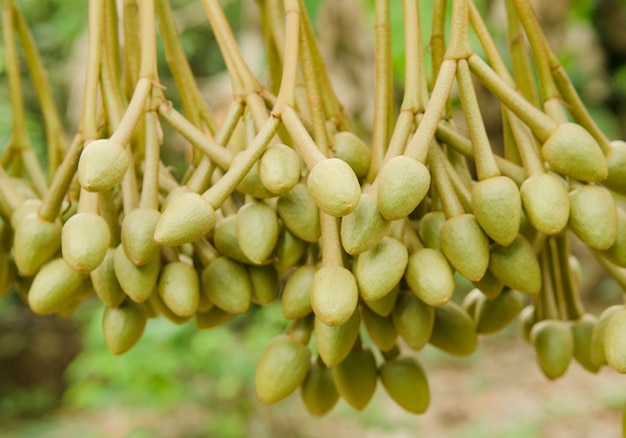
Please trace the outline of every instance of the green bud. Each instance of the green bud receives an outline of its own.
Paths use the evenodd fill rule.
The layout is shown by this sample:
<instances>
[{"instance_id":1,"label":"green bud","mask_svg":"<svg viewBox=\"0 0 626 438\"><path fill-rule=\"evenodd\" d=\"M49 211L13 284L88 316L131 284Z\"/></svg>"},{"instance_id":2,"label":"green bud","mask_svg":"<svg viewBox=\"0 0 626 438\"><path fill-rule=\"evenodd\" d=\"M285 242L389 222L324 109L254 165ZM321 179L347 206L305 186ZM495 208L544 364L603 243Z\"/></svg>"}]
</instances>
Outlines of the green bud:
<instances>
[{"instance_id":1,"label":"green bud","mask_svg":"<svg viewBox=\"0 0 626 438\"><path fill-rule=\"evenodd\" d=\"M102 217L96 214L90 213L78 213L73 216L63 225L62 232L62 241L61 245L63 257L69 266L81 273L87 274L97 268L103 260L106 254L110 241L110 233L108 225Z\"/></svg>"},{"instance_id":2,"label":"green bud","mask_svg":"<svg viewBox=\"0 0 626 438\"><path fill-rule=\"evenodd\" d=\"M32 311L40 315L48 314L59 311L79 295L79 290L82 283L86 277L68 266L64 259L60 258L55 258L43 265L39 271L35 276L28 293L28 303Z\"/></svg>"},{"instance_id":3,"label":"green bud","mask_svg":"<svg viewBox=\"0 0 626 438\"><path fill-rule=\"evenodd\" d=\"M281 219L286 228L299 238L307 242L317 242L321 235L319 212L318 208L313 198L308 191L304 184L297 184L288 192L279 198L276 205L276 211Z\"/></svg>"},{"instance_id":4,"label":"green bud","mask_svg":"<svg viewBox=\"0 0 626 438\"><path fill-rule=\"evenodd\" d=\"M180 317L188 317L193 315L197 311L199 301L200 289L198 276L194 268L188 264L181 262L174 262L166 264L161 271L158 287L158 292L165 305L175 314Z\"/></svg>"},{"instance_id":5,"label":"green bud","mask_svg":"<svg viewBox=\"0 0 626 438\"><path fill-rule=\"evenodd\" d=\"M104 192L110 190L116 185L121 182L126 172L129 165L129 158L128 153L122 145L110 139L101 139L90 142L83 150L78 163L77 175L80 185L89 192Z\"/></svg>"},{"instance_id":6,"label":"green bud","mask_svg":"<svg viewBox=\"0 0 626 438\"><path fill-rule=\"evenodd\" d=\"M255 377L255 388L258 399L265 404L273 404L285 398L302 384L310 368L310 351L306 346L296 342L286 335L280 335L270 342L261 356L257 365Z\"/></svg>"},{"instance_id":7,"label":"green bud","mask_svg":"<svg viewBox=\"0 0 626 438\"><path fill-rule=\"evenodd\" d=\"M621 208L617 208L618 223L616 239L612 246L601 253L618 266L626 268L626 213Z\"/></svg>"},{"instance_id":8,"label":"green bud","mask_svg":"<svg viewBox=\"0 0 626 438\"><path fill-rule=\"evenodd\" d=\"M15 263L20 273L25 276L31 276L35 274L43 264L50 260L58 250L61 245L62 224L58 219L53 222L49 222L41 218L38 214L34 213L23 217L15 229L14 238L13 251Z\"/></svg>"},{"instance_id":9,"label":"green bud","mask_svg":"<svg viewBox=\"0 0 626 438\"><path fill-rule=\"evenodd\" d=\"M480 334L485 334L496 333L510 324L520 313L523 307L523 295L515 289L505 288L498 296L493 299L478 300L475 311L476 331Z\"/></svg>"},{"instance_id":10,"label":"green bud","mask_svg":"<svg viewBox=\"0 0 626 438\"><path fill-rule=\"evenodd\" d=\"M570 192L570 210L569 225L571 230L585 243L594 249L603 250L609 249L615 242L617 236L618 224L618 217L616 204L610 192L605 187L594 185L586 185Z\"/></svg>"},{"instance_id":11,"label":"green bud","mask_svg":"<svg viewBox=\"0 0 626 438\"><path fill-rule=\"evenodd\" d=\"M351 132L347 131L343 131L335 134L334 139L334 145L335 157L341 159L349 164L359 179L364 179L368 174L371 162L371 152L369 147L357 136Z\"/></svg>"},{"instance_id":12,"label":"green bud","mask_svg":"<svg viewBox=\"0 0 626 438\"><path fill-rule=\"evenodd\" d=\"M431 336L429 342L432 345L452 355L459 356L465 356L474 352L478 343L475 324L471 317L458 305L452 301L450 301L444 305L435 308L435 318Z\"/></svg>"},{"instance_id":13,"label":"green bud","mask_svg":"<svg viewBox=\"0 0 626 438\"><path fill-rule=\"evenodd\" d=\"M300 179L300 175L301 161L297 153L291 148L283 144L275 144L267 147L257 163L257 169L260 180L264 187L274 194L279 195L286 193L294 187Z\"/></svg>"},{"instance_id":14,"label":"green bud","mask_svg":"<svg viewBox=\"0 0 626 438\"><path fill-rule=\"evenodd\" d=\"M363 299L368 300L376 300L381 298L390 292L401 280L407 266L408 258L408 252L403 243L396 239L389 237L385 237L371 249L359 255L356 259L353 270L355 275L360 293Z\"/></svg>"},{"instance_id":15,"label":"green bud","mask_svg":"<svg viewBox=\"0 0 626 438\"><path fill-rule=\"evenodd\" d=\"M608 169L605 157L600 147L593 137L582 126L572 123L563 123L556 128L542 146L542 154L544 158L555 171L578 180L590 182L606 180L608 174Z\"/></svg>"},{"instance_id":16,"label":"green bud","mask_svg":"<svg viewBox=\"0 0 626 438\"><path fill-rule=\"evenodd\" d=\"M119 307L105 307L102 322L102 329L107 346L114 355L119 355L131 349L142 336L147 320L147 316L144 307L131 301L126 301Z\"/></svg>"},{"instance_id":17,"label":"green bud","mask_svg":"<svg viewBox=\"0 0 626 438\"><path fill-rule=\"evenodd\" d=\"M352 349L346 358L332 368L333 379L338 392L345 400L348 404L359 411L364 409L371 399L375 391L377 382L377 367L375 358L370 349L364 349L357 347Z\"/></svg>"},{"instance_id":18,"label":"green bud","mask_svg":"<svg viewBox=\"0 0 626 438\"><path fill-rule=\"evenodd\" d=\"M489 242L487 237L475 218L472 214L461 214L448 219L442 227L440 235L442 250L445 256L452 266L462 275L471 281L477 281L481 279L485 273L489 264Z\"/></svg>"},{"instance_id":19,"label":"green bud","mask_svg":"<svg viewBox=\"0 0 626 438\"><path fill-rule=\"evenodd\" d=\"M114 261L115 248L108 248L104 258L100 265L94 270L90 272L90 279L97 295L106 306L111 307L118 307L126 300L126 295L119 283L115 274Z\"/></svg>"},{"instance_id":20,"label":"green bud","mask_svg":"<svg viewBox=\"0 0 626 438\"><path fill-rule=\"evenodd\" d=\"M156 227L161 215L159 211L153 209L141 208L136 208L123 218L121 229L121 242L127 257L136 265L144 265L154 258L161 248L154 238Z\"/></svg>"},{"instance_id":21,"label":"green bud","mask_svg":"<svg viewBox=\"0 0 626 438\"><path fill-rule=\"evenodd\" d=\"M498 279L488 270L487 270L482 278L478 281L473 283L474 286L484 294L487 298L492 299L498 296L502 291L504 286L502 282Z\"/></svg>"},{"instance_id":22,"label":"green bud","mask_svg":"<svg viewBox=\"0 0 626 438\"><path fill-rule=\"evenodd\" d=\"M488 236L501 245L507 246L515 239L519 232L521 212L521 196L518 187L510 178L503 176L495 176L479 182L473 186L471 194L471 203L474 216Z\"/></svg>"},{"instance_id":23,"label":"green bud","mask_svg":"<svg viewBox=\"0 0 626 438\"><path fill-rule=\"evenodd\" d=\"M390 316L384 317L379 315L365 306L364 305L361 309L362 318L368 333L375 345L382 351L390 351L396 344L398 333L394 324L393 318Z\"/></svg>"},{"instance_id":24,"label":"green bud","mask_svg":"<svg viewBox=\"0 0 626 438\"><path fill-rule=\"evenodd\" d=\"M310 293L311 283L316 272L316 268L310 265L304 265L297 268L286 281L282 295L281 302L284 316L289 319L296 319L303 318L312 312Z\"/></svg>"},{"instance_id":25,"label":"green bud","mask_svg":"<svg viewBox=\"0 0 626 438\"><path fill-rule=\"evenodd\" d=\"M382 217L378 209L376 200L371 194L363 193L355 210L341 219L341 230L340 230L342 245L346 252L352 255L360 254L372 248L386 236L389 230L391 223Z\"/></svg>"},{"instance_id":26,"label":"green bud","mask_svg":"<svg viewBox=\"0 0 626 438\"><path fill-rule=\"evenodd\" d=\"M252 289L249 276L245 268L240 264L226 257L218 257L211 261L207 267L203 270L201 277L201 287L203 292L216 306L229 313L236 314L244 314L248 309L250 304Z\"/></svg>"},{"instance_id":27,"label":"green bud","mask_svg":"<svg viewBox=\"0 0 626 438\"><path fill-rule=\"evenodd\" d=\"M348 270L342 267L336 266L324 266L317 270L312 281L310 291L312 308L317 318L326 324L332 326L342 325L352 316L356 309L358 301L358 288L354 275Z\"/></svg>"},{"instance_id":28,"label":"green bud","mask_svg":"<svg viewBox=\"0 0 626 438\"><path fill-rule=\"evenodd\" d=\"M11 229L16 230L21 222L25 219L27 215L37 214L38 211L42 203L41 199L27 199L23 202L15 209L10 218L10 225Z\"/></svg>"},{"instance_id":29,"label":"green bud","mask_svg":"<svg viewBox=\"0 0 626 438\"><path fill-rule=\"evenodd\" d=\"M567 188L564 181L557 176L551 173L532 176L524 181L520 189L523 207L529 222L537 231L549 235L553 235L557 234L564 229L568 222L570 211L570 202Z\"/></svg>"},{"instance_id":30,"label":"green bud","mask_svg":"<svg viewBox=\"0 0 626 438\"><path fill-rule=\"evenodd\" d=\"M605 335L608 324L613 316L624 309L624 305L614 305L605 309L601 314L595 326L592 331L591 340L591 361L594 367L600 368L602 366L608 363L605 348Z\"/></svg>"},{"instance_id":31,"label":"green bud","mask_svg":"<svg viewBox=\"0 0 626 438\"><path fill-rule=\"evenodd\" d=\"M361 188L357 178L354 172L346 162L337 158L327 158L317 163L310 171L307 181L307 187L317 206L323 211L331 216L340 217L345 216L353 211L356 207L359 201L361 193Z\"/></svg>"},{"instance_id":32,"label":"green bud","mask_svg":"<svg viewBox=\"0 0 626 438\"><path fill-rule=\"evenodd\" d=\"M254 264L261 264L267 261L272 254L277 242L279 229L278 220L276 213L272 208L261 202L252 202L242 206L237 213L237 221L236 226L237 240L242 251Z\"/></svg>"},{"instance_id":33,"label":"green bud","mask_svg":"<svg viewBox=\"0 0 626 438\"><path fill-rule=\"evenodd\" d=\"M146 265L140 266L136 266L128 258L125 253L121 244L115 249L114 260L114 267L117 279L125 293L134 301L140 303L146 301L152 294L156 287L161 265L160 257L156 257Z\"/></svg>"},{"instance_id":34,"label":"green bud","mask_svg":"<svg viewBox=\"0 0 626 438\"><path fill-rule=\"evenodd\" d=\"M155 227L154 240L161 245L170 246L175 246L192 242L207 234L213 227L215 223L215 213L213 209L204 199L201 195L194 193L185 193L172 200L163 212Z\"/></svg>"},{"instance_id":35,"label":"green bud","mask_svg":"<svg viewBox=\"0 0 626 438\"><path fill-rule=\"evenodd\" d=\"M323 364L316 360L312 363L308 372L301 386L301 397L307 410L311 415L318 416L322 416L331 410L338 401L339 397L333 378L332 371Z\"/></svg>"},{"instance_id":36,"label":"green bud","mask_svg":"<svg viewBox=\"0 0 626 438\"><path fill-rule=\"evenodd\" d=\"M578 320L574 321L571 327L574 340L574 350L573 355L577 362L587 370L593 373L597 373L600 367L595 365L592 360L592 335L595 327L598 321L594 315L590 314L585 314Z\"/></svg>"},{"instance_id":37,"label":"green bud","mask_svg":"<svg viewBox=\"0 0 626 438\"><path fill-rule=\"evenodd\" d=\"M153 293L143 304L147 307L148 305L155 311L157 316L161 315L171 322L177 325L183 324L190 320L191 316L182 317L174 313L164 302L159 293Z\"/></svg>"},{"instance_id":38,"label":"green bud","mask_svg":"<svg viewBox=\"0 0 626 438\"><path fill-rule=\"evenodd\" d=\"M397 297L400 292L400 288L398 284L394 289L383 297L377 300L367 301L363 299L363 303L370 309L377 314L381 316L386 316L390 315L395 305Z\"/></svg>"},{"instance_id":39,"label":"green bud","mask_svg":"<svg viewBox=\"0 0 626 438\"><path fill-rule=\"evenodd\" d=\"M606 187L622 195L626 194L626 142L619 140L610 141L610 149L606 156L608 171L608 177L603 183Z\"/></svg>"},{"instance_id":40,"label":"green bud","mask_svg":"<svg viewBox=\"0 0 626 438\"><path fill-rule=\"evenodd\" d=\"M442 251L440 237L441 229L446 221L445 215L443 211L432 211L427 213L419 220L418 227L418 233L422 241L426 247Z\"/></svg>"},{"instance_id":41,"label":"green bud","mask_svg":"<svg viewBox=\"0 0 626 438\"><path fill-rule=\"evenodd\" d=\"M399 294L392 312L393 321L398 333L412 349L419 351L427 344L431 336L434 325L435 313L433 307L427 304L422 301L409 291L405 290Z\"/></svg>"},{"instance_id":42,"label":"green bud","mask_svg":"<svg viewBox=\"0 0 626 438\"><path fill-rule=\"evenodd\" d=\"M222 325L226 323L232 319L235 315L227 312L223 310L218 307L214 306L210 310L203 312L196 312L196 327L201 330L214 328Z\"/></svg>"},{"instance_id":43,"label":"green bud","mask_svg":"<svg viewBox=\"0 0 626 438\"><path fill-rule=\"evenodd\" d=\"M547 319L536 323L531 330L530 337L536 351L538 363L545 376L551 380L557 379L565 374L573 356L574 346L574 340L572 332L567 322L559 320L551 320Z\"/></svg>"},{"instance_id":44,"label":"green bud","mask_svg":"<svg viewBox=\"0 0 626 438\"><path fill-rule=\"evenodd\" d=\"M607 324L604 335L604 343L605 355L608 365L620 373L626 373L626 309L621 309L614 314L610 319Z\"/></svg>"},{"instance_id":45,"label":"green bud","mask_svg":"<svg viewBox=\"0 0 626 438\"><path fill-rule=\"evenodd\" d=\"M258 266L249 265L245 267L247 269L251 284L251 302L260 305L266 305L272 302L277 296L279 292L280 286L278 274L276 270L272 265Z\"/></svg>"},{"instance_id":46,"label":"green bud","mask_svg":"<svg viewBox=\"0 0 626 438\"><path fill-rule=\"evenodd\" d=\"M380 171L378 178L377 199L378 207L383 217L390 221L401 219L408 216L422 201L429 190L431 178L428 169L424 164L409 156L401 155L390 159Z\"/></svg>"},{"instance_id":47,"label":"green bud","mask_svg":"<svg viewBox=\"0 0 626 438\"><path fill-rule=\"evenodd\" d=\"M523 236L519 235L510 245L505 247L497 244L492 245L489 263L489 271L499 280L504 284L514 289L533 295L538 294L541 288L542 280L541 268L530 243Z\"/></svg>"},{"instance_id":48,"label":"green bud","mask_svg":"<svg viewBox=\"0 0 626 438\"><path fill-rule=\"evenodd\" d=\"M424 248L410 255L406 270L405 277L408 285L416 296L427 304L434 306L439 306L445 304L451 297L454 291L455 285L454 274L448 262L441 251L429 248Z\"/></svg>"},{"instance_id":49,"label":"green bud","mask_svg":"<svg viewBox=\"0 0 626 438\"><path fill-rule=\"evenodd\" d=\"M275 197L277 195L266 188L261 181L258 172L258 167L254 164L239 184L236 189L239 192L259 199L263 199ZM238 160L241 155L237 154L234 159Z\"/></svg>"},{"instance_id":50,"label":"green bud","mask_svg":"<svg viewBox=\"0 0 626 438\"><path fill-rule=\"evenodd\" d=\"M335 366L347 357L359 335L360 319L360 312L354 312L348 321L342 325L336 326L329 326L316 317L314 324L314 332L317 348L320 356L326 365L331 368Z\"/></svg>"},{"instance_id":51,"label":"green bud","mask_svg":"<svg viewBox=\"0 0 626 438\"><path fill-rule=\"evenodd\" d=\"M281 274L290 268L298 265L303 258L309 246L309 244L297 237L287 229L283 227L279 232L273 264L277 271Z\"/></svg>"},{"instance_id":52,"label":"green bud","mask_svg":"<svg viewBox=\"0 0 626 438\"><path fill-rule=\"evenodd\" d=\"M428 408L430 401L430 391L428 381L423 369L419 363L415 358L406 356L395 358L382 364L379 371L380 378L382 383L390 397L400 406L407 411L416 414L424 413Z\"/></svg>"},{"instance_id":53,"label":"green bud","mask_svg":"<svg viewBox=\"0 0 626 438\"><path fill-rule=\"evenodd\" d=\"M242 263L252 264L252 261L244 254L239 245L237 238L237 229L238 215L234 214L219 221L214 228L213 239L215 247L221 254L239 262Z\"/></svg>"}]
</instances>

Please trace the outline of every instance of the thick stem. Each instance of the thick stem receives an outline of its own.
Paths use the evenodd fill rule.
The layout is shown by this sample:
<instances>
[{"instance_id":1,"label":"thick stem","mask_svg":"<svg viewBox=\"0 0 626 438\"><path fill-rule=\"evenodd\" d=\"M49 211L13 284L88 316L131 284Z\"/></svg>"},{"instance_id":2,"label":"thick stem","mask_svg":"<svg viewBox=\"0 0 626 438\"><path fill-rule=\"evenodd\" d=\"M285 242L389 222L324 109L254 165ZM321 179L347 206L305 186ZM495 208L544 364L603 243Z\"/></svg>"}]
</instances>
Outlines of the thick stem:
<instances>
[{"instance_id":1,"label":"thick stem","mask_svg":"<svg viewBox=\"0 0 626 438\"><path fill-rule=\"evenodd\" d=\"M331 267L338 266L343 267L342 250L339 233L338 219L321 211L320 212L321 243L322 249L322 262L324 267Z\"/></svg>"},{"instance_id":2,"label":"thick stem","mask_svg":"<svg viewBox=\"0 0 626 438\"><path fill-rule=\"evenodd\" d=\"M371 162L367 181L373 181L380 169L389 140L390 128L390 114L393 84L391 66L391 36L390 21L389 0L376 0L375 5L375 77L374 100L374 114L371 151Z\"/></svg>"},{"instance_id":3,"label":"thick stem","mask_svg":"<svg viewBox=\"0 0 626 438\"><path fill-rule=\"evenodd\" d=\"M280 122L276 117L269 117L247 149L239 153L236 160L234 160L229 169L216 184L207 190L203 195L206 201L212 206L214 210L217 210L237 187L241 181L260 157L274 135Z\"/></svg>"},{"instance_id":4,"label":"thick stem","mask_svg":"<svg viewBox=\"0 0 626 438\"><path fill-rule=\"evenodd\" d=\"M244 106L240 99L236 99L231 104L221 124L217 130L214 137L213 142L216 146L223 148L229 141L234 131L242 116L244 110ZM206 160L201 160L198 166L190 177L186 184L187 188L191 191L198 193L205 191L209 184L211 175L213 172L213 165L207 157ZM228 167L233 159L229 158Z\"/></svg>"},{"instance_id":5,"label":"thick stem","mask_svg":"<svg viewBox=\"0 0 626 438\"><path fill-rule=\"evenodd\" d=\"M472 211L471 202L471 188L467 186L459 175L454 167L447 158L445 153L440 154L448 176L457 196L463 207L465 211Z\"/></svg>"},{"instance_id":6,"label":"thick stem","mask_svg":"<svg viewBox=\"0 0 626 438\"><path fill-rule=\"evenodd\" d=\"M473 153L476 166L477 174L479 181L500 175L498 167L493 156L487 133L482 119L480 110L473 86L472 81L471 74L468 66L466 60L462 59L458 61L456 74L462 108L466 121L473 148Z\"/></svg>"},{"instance_id":7,"label":"thick stem","mask_svg":"<svg viewBox=\"0 0 626 438\"><path fill-rule=\"evenodd\" d=\"M286 19L285 42L283 69L280 88L274 108L272 112L275 116L280 117L283 105L295 106L295 91L298 69L298 61L300 21L300 12L299 5L297 0L284 0Z\"/></svg>"},{"instance_id":8,"label":"thick stem","mask_svg":"<svg viewBox=\"0 0 626 438\"><path fill-rule=\"evenodd\" d=\"M53 98L50 84L47 73L31 32L21 11L19 8L14 8L14 13L15 25L24 53L25 58L39 102L45 126L47 147L48 178L51 179L68 146L65 139L63 128L59 114Z\"/></svg>"},{"instance_id":9,"label":"thick stem","mask_svg":"<svg viewBox=\"0 0 626 438\"><path fill-rule=\"evenodd\" d=\"M470 22L477 36L489 62L496 73L508 83L513 86L514 82L508 71L507 67L502 58L477 8L471 0L469 3L469 16Z\"/></svg>"},{"instance_id":10,"label":"thick stem","mask_svg":"<svg viewBox=\"0 0 626 438\"><path fill-rule=\"evenodd\" d=\"M232 153L228 150L222 147L213 140L208 137L180 113L174 109L170 103L162 103L158 109L159 115L179 133L195 147L207 156L220 167L225 170L228 170L233 157Z\"/></svg>"},{"instance_id":11,"label":"thick stem","mask_svg":"<svg viewBox=\"0 0 626 438\"><path fill-rule=\"evenodd\" d=\"M424 98L420 95L421 91L421 76L425 74L425 67L422 54L423 50L421 42L421 30L418 9L417 0L403 0L404 25L405 47L405 74L404 95L401 107L401 111L411 111L415 113L423 111L423 106Z\"/></svg>"},{"instance_id":12,"label":"thick stem","mask_svg":"<svg viewBox=\"0 0 626 438\"><path fill-rule=\"evenodd\" d=\"M258 91L261 87L257 80L250 70L243 57L231 28L220 5L219 0L202 0L205 11L212 28L227 67L236 95L243 95Z\"/></svg>"},{"instance_id":13,"label":"thick stem","mask_svg":"<svg viewBox=\"0 0 626 438\"><path fill-rule=\"evenodd\" d=\"M90 192L81 187L79 198L77 210L78 213L85 213L98 214L99 197L97 192Z\"/></svg>"},{"instance_id":14,"label":"thick stem","mask_svg":"<svg viewBox=\"0 0 626 438\"><path fill-rule=\"evenodd\" d=\"M158 84L156 42L156 27L155 0L143 0L139 2L139 15L141 54L139 76L139 81L146 79L150 80L149 84L145 86L147 95L144 98L141 94L143 90L139 90L139 83L135 89L125 115L113 134L111 138L124 139L125 132L121 130L119 138L116 136L121 129L131 128L128 132L128 141L139 121L145 120L144 114L149 102L153 108L155 103L147 101L151 92L153 101L157 100L155 96L162 96L161 89L157 87L151 87L152 83ZM138 106L141 102L141 108L133 107L136 101ZM145 127L141 124L141 131L145 131ZM139 99L135 99L139 91ZM119 144L125 145L124 141ZM137 111L137 116L133 111ZM133 163L132 158L130 163Z\"/></svg>"},{"instance_id":15,"label":"thick stem","mask_svg":"<svg viewBox=\"0 0 626 438\"><path fill-rule=\"evenodd\" d=\"M40 165L32 149L26 126L25 116L21 83L21 77L15 37L13 6L12 1L4 0L2 7L2 33L6 66L6 72L12 116L12 138L9 150L19 152L21 160L31 179L33 187L39 196L43 196L48 188Z\"/></svg>"},{"instance_id":16,"label":"thick stem","mask_svg":"<svg viewBox=\"0 0 626 438\"><path fill-rule=\"evenodd\" d=\"M152 87L152 82L148 77L143 77L138 80L130 102L119 124L116 128L110 139L125 147L130 141L133 133L138 123L144 112L144 107L146 103Z\"/></svg>"},{"instance_id":17,"label":"thick stem","mask_svg":"<svg viewBox=\"0 0 626 438\"><path fill-rule=\"evenodd\" d=\"M106 191L98 193L98 210L100 215L106 222L110 231L110 237L109 248L116 248L120 242L120 226L119 213L116 208L112 192L110 191Z\"/></svg>"},{"instance_id":18,"label":"thick stem","mask_svg":"<svg viewBox=\"0 0 626 438\"><path fill-rule=\"evenodd\" d=\"M160 32L162 39L165 53L166 61L171 72L181 99L182 107L187 118L191 121L194 126L200 128L203 119L202 114L206 114L207 124L210 131L214 133L217 127L212 114L209 109L201 94L190 66L181 44L180 37L171 8L169 0L157 0L156 3Z\"/></svg>"},{"instance_id":19,"label":"thick stem","mask_svg":"<svg viewBox=\"0 0 626 438\"><path fill-rule=\"evenodd\" d=\"M122 18L123 16L124 56L124 77L125 95L131 96L137 82L139 75L139 70L140 56L141 51L137 29L139 28L138 23L138 9L136 0L124 0Z\"/></svg>"},{"instance_id":20,"label":"thick stem","mask_svg":"<svg viewBox=\"0 0 626 438\"><path fill-rule=\"evenodd\" d=\"M516 13L514 9L513 0L506 0L507 22L507 37L515 81L517 87L525 98L536 107L539 107L540 103L530 59L525 42L525 38Z\"/></svg>"},{"instance_id":21,"label":"thick stem","mask_svg":"<svg viewBox=\"0 0 626 438\"><path fill-rule=\"evenodd\" d=\"M440 67L444 59L445 51L445 32L446 12L447 0L434 0L433 5L432 27L431 34L430 43L432 58L432 74L433 82L438 76Z\"/></svg>"},{"instance_id":22,"label":"thick stem","mask_svg":"<svg viewBox=\"0 0 626 438\"><path fill-rule=\"evenodd\" d=\"M411 156L421 162L425 162L428 155L428 151L447 101L449 96L450 89L454 78L457 62L453 60L445 59L442 64L435 85L424 114L423 118L405 151L405 155Z\"/></svg>"},{"instance_id":23,"label":"thick stem","mask_svg":"<svg viewBox=\"0 0 626 438\"><path fill-rule=\"evenodd\" d=\"M540 260L542 275L542 287L536 299L535 312L537 322L548 319L558 319L558 312L554 298L554 293L551 275L550 256L547 244L540 255Z\"/></svg>"},{"instance_id":24,"label":"thick stem","mask_svg":"<svg viewBox=\"0 0 626 438\"><path fill-rule=\"evenodd\" d=\"M566 233L557 235L555 238L557 257L562 278L562 284L564 295L565 312L568 320L577 320L583 316L584 312L584 308L578 291L574 286L572 279L572 274L570 270L570 265L569 261L570 253L569 239Z\"/></svg>"},{"instance_id":25,"label":"thick stem","mask_svg":"<svg viewBox=\"0 0 626 438\"><path fill-rule=\"evenodd\" d=\"M282 115L282 121L293 141L294 147L306 164L308 169L310 170L319 162L326 158L321 152L311 137L293 109L290 107L286 107Z\"/></svg>"},{"instance_id":26,"label":"thick stem","mask_svg":"<svg viewBox=\"0 0 626 438\"><path fill-rule=\"evenodd\" d=\"M552 288L559 316L559 319L567 320L567 310L565 298L565 293L563 283L563 274L561 271L561 266L558 259L558 253L556 245L555 238L551 236L548 239L546 250L548 251L552 285Z\"/></svg>"},{"instance_id":27,"label":"thick stem","mask_svg":"<svg viewBox=\"0 0 626 438\"><path fill-rule=\"evenodd\" d=\"M162 141L162 137L156 113L150 111L145 113L145 152L143 180L139 204L139 208L158 209L159 204L158 197L160 153L160 148Z\"/></svg>"},{"instance_id":28,"label":"thick stem","mask_svg":"<svg viewBox=\"0 0 626 438\"><path fill-rule=\"evenodd\" d=\"M466 212L459 200L450 180L443 161L443 153L434 141L430 148L428 156L429 167L442 204L445 215L449 218L462 214Z\"/></svg>"},{"instance_id":29,"label":"thick stem","mask_svg":"<svg viewBox=\"0 0 626 438\"><path fill-rule=\"evenodd\" d=\"M439 141L448 145L460 153L468 157L472 157L472 146L471 141L459 133L447 123L441 122L437 125L436 136ZM518 185L522 184L526 177L525 172L523 168L497 155L494 157L502 174L509 177L515 181Z\"/></svg>"},{"instance_id":30,"label":"thick stem","mask_svg":"<svg viewBox=\"0 0 626 438\"><path fill-rule=\"evenodd\" d=\"M585 106L570 79L554 54L547 46L546 48L549 55L552 74L562 99L567 103L569 111L576 122L583 126L594 138L598 143L606 155L611 150L610 141L594 121Z\"/></svg>"},{"instance_id":31,"label":"thick stem","mask_svg":"<svg viewBox=\"0 0 626 438\"><path fill-rule=\"evenodd\" d=\"M468 4L469 0L454 0L452 3L452 14L450 36L450 40L444 58L455 60L468 58L472 53L469 41L469 27Z\"/></svg>"},{"instance_id":32,"label":"thick stem","mask_svg":"<svg viewBox=\"0 0 626 438\"><path fill-rule=\"evenodd\" d=\"M539 150L536 146L534 138L526 125L523 125L516 115L506 109L505 113L517 146L521 160L528 177L540 175L546 172L544 166Z\"/></svg>"},{"instance_id":33,"label":"thick stem","mask_svg":"<svg viewBox=\"0 0 626 438\"><path fill-rule=\"evenodd\" d=\"M306 39L310 48L313 59L313 64L316 70L316 74L320 83L320 89L325 112L327 119L332 120L340 130L351 130L351 125L349 119L345 113L342 105L334 91L323 59L320 52L313 30L311 23L307 14L303 14L301 18L304 25ZM301 8L304 9L303 2L304 1L300 0Z\"/></svg>"},{"instance_id":34,"label":"thick stem","mask_svg":"<svg viewBox=\"0 0 626 438\"><path fill-rule=\"evenodd\" d=\"M471 70L483 84L490 91L505 105L515 113L523 122L529 126L537 138L538 138L543 144L558 125L546 115L523 98L516 90L511 87L502 79L477 55L473 55L468 58L468 63Z\"/></svg>"},{"instance_id":35,"label":"thick stem","mask_svg":"<svg viewBox=\"0 0 626 438\"><path fill-rule=\"evenodd\" d=\"M527 0L513 0L517 15L524 29L532 50L536 68L541 94L544 101L555 98L560 98L551 74L549 63L545 37L535 15L530 2Z\"/></svg>"},{"instance_id":36,"label":"thick stem","mask_svg":"<svg viewBox=\"0 0 626 438\"><path fill-rule=\"evenodd\" d=\"M50 187L43 199L38 211L40 217L52 223L59 215L62 203L76 172L80 155L83 149L84 141L81 135L77 134L71 144L63 160L55 173Z\"/></svg>"},{"instance_id":37,"label":"thick stem","mask_svg":"<svg viewBox=\"0 0 626 438\"><path fill-rule=\"evenodd\" d=\"M313 129L313 137L320 150L324 155L328 155L330 147L326 125L322 95L320 89L320 85L317 77L311 48L308 39L303 35L300 39L300 63L306 89L309 111L311 116ZM304 35L304 23L301 21L301 31Z\"/></svg>"},{"instance_id":38,"label":"thick stem","mask_svg":"<svg viewBox=\"0 0 626 438\"><path fill-rule=\"evenodd\" d=\"M121 186L123 209L124 215L128 215L133 210L137 208L139 200L138 189L138 185L134 162L132 150L129 146L125 150L128 155L130 165L127 168L127 170L122 180Z\"/></svg>"}]
</instances>

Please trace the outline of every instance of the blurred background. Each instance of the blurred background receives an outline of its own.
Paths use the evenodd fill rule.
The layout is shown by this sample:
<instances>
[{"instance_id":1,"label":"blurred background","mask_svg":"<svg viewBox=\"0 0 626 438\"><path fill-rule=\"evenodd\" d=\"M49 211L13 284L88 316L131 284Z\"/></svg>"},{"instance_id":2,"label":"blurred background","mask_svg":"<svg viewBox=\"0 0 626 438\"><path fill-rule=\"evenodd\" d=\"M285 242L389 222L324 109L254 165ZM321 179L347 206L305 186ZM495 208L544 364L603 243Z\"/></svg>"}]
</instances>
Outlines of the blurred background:
<instances>
[{"instance_id":1,"label":"blurred background","mask_svg":"<svg viewBox=\"0 0 626 438\"><path fill-rule=\"evenodd\" d=\"M532 347L522 339L517 322L499 334L482 338L478 351L469 358L454 358L429 346L418 353L431 385L432 402L427 413L418 417L404 412L390 400L381 385L364 412L355 411L342 401L324 419L308 415L297 392L275 406L261 406L255 398L253 384L256 361L269 341L284 330L287 324L279 303L256 309L220 328L199 332L192 321L178 326L163 318L151 319L141 340L131 351L117 358L108 351L101 333L102 306L95 297L81 306L72 318L33 316L14 290L0 300L0 434L4 437L326 437L331 436L354 437L620 437L620 412L626 398L626 380L606 367L593 376L573 362L564 378L552 383L540 373ZM622 0L559 0L535 3L543 28L591 113L610 138L626 138L626 3ZM374 0L338 0L322 2L311 0L305 2L318 32L319 41L338 95L364 139L368 139L373 113L374 54L373 37ZM87 2L83 0L18 0L35 36L52 80L55 97L69 133L76 130L80 108L86 43ZM185 51L211 108L219 113L231 98L225 67L199 1L172 0ZM254 0L221 2L249 63L260 78L265 77L263 44ZM583 295L587 310L597 315L609 305L622 302L622 291L612 279L605 277L590 255L577 249L584 271ZM401 1L390 2L393 34L393 66L396 94L401 100L404 70ZM29 133L43 162L44 137L36 98L26 71L22 66ZM0 55L0 145L6 145L10 137L11 113L6 86L4 58ZM495 38L505 36L503 1L477 1ZM431 2L420 2L425 35L430 27L428 11ZM163 84L172 83L160 48L160 74ZM460 280L454 300L461 300L471 286ZM183 156L165 157L169 165L183 169ZM497 129L499 120L487 120L488 129Z\"/></svg>"}]
</instances>

